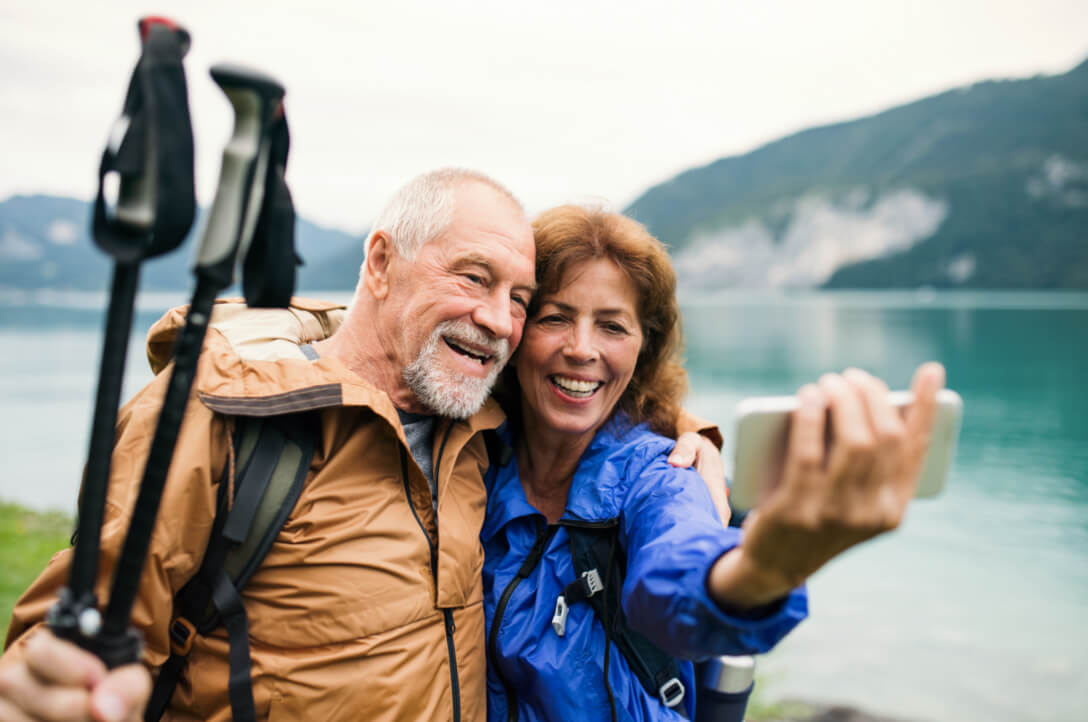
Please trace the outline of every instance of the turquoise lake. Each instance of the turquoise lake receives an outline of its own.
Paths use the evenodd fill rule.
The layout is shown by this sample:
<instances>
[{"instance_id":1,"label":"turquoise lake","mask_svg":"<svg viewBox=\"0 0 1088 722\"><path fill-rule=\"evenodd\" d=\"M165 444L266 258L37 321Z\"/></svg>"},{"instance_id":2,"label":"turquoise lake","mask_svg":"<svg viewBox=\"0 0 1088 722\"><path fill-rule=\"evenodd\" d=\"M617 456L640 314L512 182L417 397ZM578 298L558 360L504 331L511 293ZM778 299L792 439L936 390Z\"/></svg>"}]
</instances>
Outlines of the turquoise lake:
<instances>
[{"instance_id":1,"label":"turquoise lake","mask_svg":"<svg viewBox=\"0 0 1088 722\"><path fill-rule=\"evenodd\" d=\"M946 491L936 499L914 502L900 530L845 554L810 580L812 617L760 663L760 694L765 700L786 697L845 703L903 718L939 722L1088 720L1088 421L1088 294L1036 293L803 293L783 295L732 293L684 300L687 360L692 382L689 409L722 425L729 457L732 408L743 396L788 393L825 372L855 365L884 377L893 388L906 388L913 368L931 358L946 364L949 385L963 396L966 411L957 456ZM0 454L5 461L0 497L38 507L72 511L86 448L100 344L100 297L12 295L0 299L0 404L3 414ZM129 356L126 397L150 378L141 342L149 324L177 297L143 299Z\"/></svg>"}]
</instances>

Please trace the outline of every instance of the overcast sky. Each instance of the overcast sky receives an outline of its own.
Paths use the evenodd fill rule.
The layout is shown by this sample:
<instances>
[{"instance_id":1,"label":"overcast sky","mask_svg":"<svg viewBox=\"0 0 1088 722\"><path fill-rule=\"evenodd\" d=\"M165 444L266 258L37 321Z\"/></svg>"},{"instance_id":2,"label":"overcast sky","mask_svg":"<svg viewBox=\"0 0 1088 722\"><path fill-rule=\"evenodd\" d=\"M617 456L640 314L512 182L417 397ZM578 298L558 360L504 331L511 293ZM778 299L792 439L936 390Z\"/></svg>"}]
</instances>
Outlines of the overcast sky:
<instances>
[{"instance_id":1,"label":"overcast sky","mask_svg":"<svg viewBox=\"0 0 1088 722\"><path fill-rule=\"evenodd\" d=\"M299 212L318 223L361 232L395 187L417 173L446 164L483 169L510 187L532 212L566 201L600 201L620 208L651 186L687 168L748 150L811 125L850 119L981 79L1064 72L1088 57L1088 3L1083 0L783 0L695 2L519 0L341 2L261 0L190 0L173 14L194 36L186 62L197 147L197 188L202 204L212 197L231 117L229 104L207 75L212 63L233 60L261 69L285 83L292 144L288 177ZM45 192L91 198L98 160L139 51L135 20L163 6L123 0L48 2L0 1L0 200L13 193Z\"/></svg>"}]
</instances>

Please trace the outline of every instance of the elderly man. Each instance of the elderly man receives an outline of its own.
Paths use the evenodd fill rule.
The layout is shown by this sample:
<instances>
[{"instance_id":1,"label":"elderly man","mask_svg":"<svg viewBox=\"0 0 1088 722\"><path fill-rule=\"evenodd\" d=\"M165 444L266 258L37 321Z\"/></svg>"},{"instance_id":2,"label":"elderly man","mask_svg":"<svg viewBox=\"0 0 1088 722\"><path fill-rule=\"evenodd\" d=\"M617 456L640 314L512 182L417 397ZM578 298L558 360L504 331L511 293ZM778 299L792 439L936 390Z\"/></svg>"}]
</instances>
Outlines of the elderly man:
<instances>
[{"instance_id":1,"label":"elderly man","mask_svg":"<svg viewBox=\"0 0 1088 722\"><path fill-rule=\"evenodd\" d=\"M166 489L133 619L146 638L145 660L157 667L169 656L172 599L197 570L208 542L220 483L233 483L232 416L311 410L319 414L319 440L302 497L246 592L253 695L257 716L287 719L484 719L485 664L479 533L485 509L483 430L496 427L504 417L487 397L499 371L520 339L535 279L532 230L517 199L492 180L476 172L446 169L414 179L393 198L368 239L355 302L335 335L307 349L309 359L262 361L241 358L222 337L210 332ZM46 634L33 634L68 575L69 551L58 554L17 606L0 677L0 719L139 716L147 690L146 672L133 666L106 674L94 658ZM103 539L102 595L127 522L166 382L162 373L121 410ZM165 718L218 720L230 719L228 646L222 637L197 637ZM170 338L183 320L175 313L152 330L152 342Z\"/></svg>"}]
</instances>

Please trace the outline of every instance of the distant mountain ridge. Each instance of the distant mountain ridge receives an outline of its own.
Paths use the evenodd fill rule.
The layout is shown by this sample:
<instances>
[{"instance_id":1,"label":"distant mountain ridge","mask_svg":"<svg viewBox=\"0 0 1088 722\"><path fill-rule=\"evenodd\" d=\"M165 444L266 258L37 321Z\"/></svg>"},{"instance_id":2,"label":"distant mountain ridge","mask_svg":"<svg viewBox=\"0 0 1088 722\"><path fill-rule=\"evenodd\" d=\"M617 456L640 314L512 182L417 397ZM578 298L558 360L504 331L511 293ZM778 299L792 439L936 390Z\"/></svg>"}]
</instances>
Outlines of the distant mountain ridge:
<instances>
[{"instance_id":1,"label":"distant mountain ridge","mask_svg":"<svg viewBox=\"0 0 1088 722\"><path fill-rule=\"evenodd\" d=\"M75 199L45 195L17 195L0 202L0 288L34 289L43 288L70 290L109 290L111 260L95 246L90 236L91 203ZM340 289L353 287L354 280L347 287L341 278L331 279L325 267L333 258L342 275L347 272L357 276L362 257L363 239L338 230L325 228L299 217L296 224L296 246L305 263L298 270L298 288L305 290ZM154 291L192 288L193 237L203 230L203 212L200 212L188 237L180 249L144 264L141 271L141 289ZM343 271L340 256L354 256L353 268Z\"/></svg>"},{"instance_id":2,"label":"distant mountain ridge","mask_svg":"<svg viewBox=\"0 0 1088 722\"><path fill-rule=\"evenodd\" d=\"M729 157L686 172L645 192L626 209L670 246L684 287L821 286L835 288L943 287L1088 289L1088 64L1087 60L1063 75L983 82L930 97L865 118L801 131L741 156Z\"/></svg>"},{"instance_id":3,"label":"distant mountain ridge","mask_svg":"<svg viewBox=\"0 0 1088 722\"><path fill-rule=\"evenodd\" d=\"M650 189L625 209L669 245L684 290L744 287L1088 289L1088 64L1087 60L1066 74L975 83L855 120L805 130L743 154L687 171ZM0 203L0 287L102 290L109 284L109 261L89 240L89 203L55 196L15 196ZM298 219L297 244L306 264L298 271L302 291L354 289L364 239ZM190 288L192 248L188 241L183 249L145 264L140 287L152 291Z\"/></svg>"}]
</instances>

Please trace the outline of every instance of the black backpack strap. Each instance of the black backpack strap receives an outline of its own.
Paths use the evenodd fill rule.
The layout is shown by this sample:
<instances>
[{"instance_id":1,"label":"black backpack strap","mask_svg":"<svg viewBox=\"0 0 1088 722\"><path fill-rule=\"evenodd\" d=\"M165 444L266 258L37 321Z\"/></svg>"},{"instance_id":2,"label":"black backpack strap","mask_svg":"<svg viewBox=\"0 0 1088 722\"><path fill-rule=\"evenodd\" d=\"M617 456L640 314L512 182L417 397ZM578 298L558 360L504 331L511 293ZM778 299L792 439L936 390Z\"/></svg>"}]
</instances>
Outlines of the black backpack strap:
<instances>
[{"instance_id":1,"label":"black backpack strap","mask_svg":"<svg viewBox=\"0 0 1088 722\"><path fill-rule=\"evenodd\" d=\"M686 711L682 704L686 691L680 677L678 662L629 626L622 608L621 598L626 564L619 543L619 519L602 523L584 524L559 523L567 527L574 567L577 578L565 587L557 599L552 621L553 630L560 636L564 636L569 605L588 601L605 629L607 639L614 642L647 692L675 711L686 716ZM608 687L608 670L605 666L605 682Z\"/></svg>"},{"instance_id":2,"label":"black backpack strap","mask_svg":"<svg viewBox=\"0 0 1088 722\"><path fill-rule=\"evenodd\" d=\"M482 432L490 466L499 466L504 467L508 465L513 458L514 454L514 450L502 437L496 429L487 429Z\"/></svg>"},{"instance_id":3,"label":"black backpack strap","mask_svg":"<svg viewBox=\"0 0 1088 722\"><path fill-rule=\"evenodd\" d=\"M238 418L234 441L238 470L233 499L228 499L229 480L225 473L220 488L217 513L202 564L196 575L179 591L174 603L174 617L170 627L171 655L158 674L144 720L158 720L168 704L184 668L196 634L206 635L221 625L228 631L230 672L229 691L233 718L238 721L256 719L251 684L248 623L240 592L258 568L298 500L310 466L316 433L315 421L306 414L263 418Z\"/></svg>"}]
</instances>

